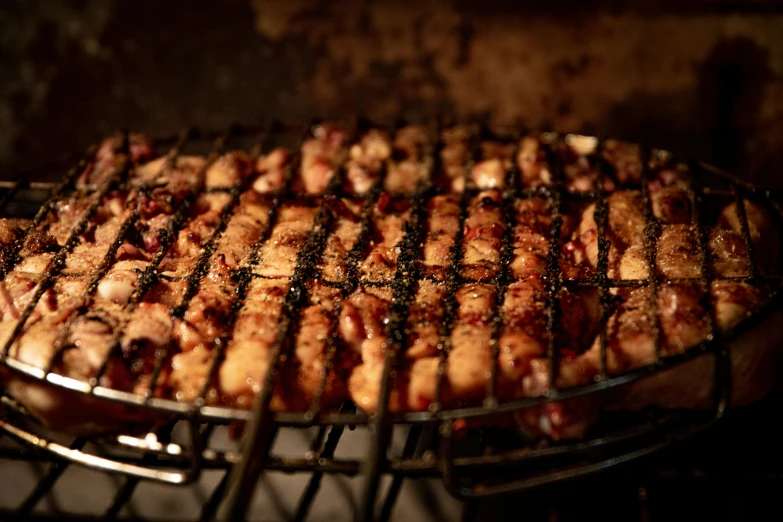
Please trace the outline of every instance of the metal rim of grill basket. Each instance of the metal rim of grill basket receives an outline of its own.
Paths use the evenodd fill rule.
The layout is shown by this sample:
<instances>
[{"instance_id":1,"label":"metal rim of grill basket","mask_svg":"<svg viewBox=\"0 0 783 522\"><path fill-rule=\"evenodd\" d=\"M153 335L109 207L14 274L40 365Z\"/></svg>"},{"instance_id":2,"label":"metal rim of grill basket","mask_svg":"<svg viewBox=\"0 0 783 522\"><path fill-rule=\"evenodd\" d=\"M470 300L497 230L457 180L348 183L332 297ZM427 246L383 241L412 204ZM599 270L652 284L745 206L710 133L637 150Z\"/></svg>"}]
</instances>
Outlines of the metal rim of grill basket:
<instances>
[{"instance_id":1,"label":"metal rim of grill basket","mask_svg":"<svg viewBox=\"0 0 783 522\"><path fill-rule=\"evenodd\" d=\"M255 481L264 469L313 473L299 510L305 514L317 491L321 473L363 474L367 476L359 517L367 520L374 516L381 475L394 476L380 516L387 519L403 477L441 474L447 489L457 498L468 499L504 493L590 473L653 452L677 439L710 426L724 414L730 396L731 366L728 360L728 342L763 320L779 303L781 293L777 285L766 303L728 334L720 335L713 329L707 341L678 355L662 358L656 326L657 363L616 376L606 374L606 328L601 333L602 379L590 384L566 389L552 389L547 396L500 401L495 396L498 343L493 344L493 358L485 403L481 406L402 413L388 412L391 374L403 342L407 307L419 279L417 250L421 241L426 203L435 191L426 181L411 195L412 209L400 246L400 259L392 288L394 297L388 333L393 345L387 350L378 411L371 417L348 405L337 412L321 411L320 392L309 412L272 412L268 407L281 356L307 292L305 285L314 275L313 256L328 238L331 212L325 202L339 194L344 171L341 165L324 194L314 229L302 248L283 309L283 323L270 355L270 369L252 411L205 405L203 399L192 404L123 392L63 377L7 357L8 349L45 289L43 284L23 313L16 332L0 350L0 366L38 382L187 421L190 427L190 445L163 444L123 435L112 443L137 454L124 460L80 451L89 440L78 438L70 445L59 444L25 427L17 420L0 420L2 431L38 448L55 459L129 475L129 484L144 478L174 484L191 483L205 467L236 467L229 481L228 473L204 511L213 515L228 489L229 512L241 517L249 503ZM490 416L595 393L659 372L708 353L716 358L714 410L707 415L669 416L597 439L516 453L462 457L452 453L452 430L455 419ZM544 132L542 138L553 177L551 186L521 190L516 162L507 173L508 186L503 192L504 220L517 197L545 197L552 209L548 271L547 329L550 336L551 383L555 382L559 353L552 334L557 322L557 291L568 284L599 289L602 318L607 318L606 295L610 287L648 287L652 298L663 279L654 269L655 247L660 230L652 215L647 183L651 149L642 149L641 191L645 206L645 244L649 277L645 280L618 280L607 277L606 195L602 183L606 168L598 159L599 189L583 193L566 190L562 185L563 165L558 146L570 137ZM728 196L738 203L745 198L760 200L780 217L783 211L768 193L695 159L685 162L692 181L707 174L722 179L727 189L692 183L688 188L692 212L692 226L699 239L701 278L676 281L707 287L715 278L780 284L780 276L761 276L756 267L744 205L737 205L743 239L748 249L752 270L748 277L711 278L700 213L701 196ZM597 275L575 282L562 279L557 258L561 200L595 201L599 243ZM175 160L187 143L213 141L212 149L186 202L173 216L174 230L164 241L140 284L143 293L155 280L157 266L187 215L190 204L203 190L203 177L209 165L235 140L257 137L254 155L281 135L303 131L302 126L274 124L264 129L235 126L220 134L198 133L189 128L174 139L156 140L156 144L173 144L167 156ZM522 480L508 480L489 485L471 483L460 475L484 469L498 469L614 447L622 449L616 455L559 469L547 469ZM472 157L465 167L466 188L461 199L460 229L454 243L445 308L459 285L471 282L459 275L462 245L462 230L468 199L478 191L471 186L470 171L477 158L481 134L518 144L522 129L498 127L472 131ZM320 426L319 441L325 444L319 459L277 459L269 454L277 428ZM4 213L21 191L50 191L53 197L43 204L36 219L42 219L50 202L71 189L89 154L70 171L59 185L37 182L26 175L13 182L0 182L0 210ZM333 460L334 449L345 426L370 425L370 451L364 462ZM242 455L215 451L207 447L212 425L247 420L245 449ZM209 260L212 247L229 220L245 185L215 189L233 197L188 279L187 299L193 296ZM369 230L369 211L383 189L385 166L371 190L362 197L365 207L355 253L349 254L348 278L341 286L346 295L359 284L355 263ZM246 282L260 246L273 228L280 203L299 195L290 192L292 175L298 168L299 149L295 149L284 187L274 196L267 226L253 248L250 264L239 269ZM498 290L498 310L507 284L513 226L505 226L499 274L489 282ZM401 459L390 459L387 454L393 425L412 426ZM426 429L437 430L441 442L439 455L415 456L417 440ZM425 166L431 173L439 168L440 129L437 125L426 151ZM124 179L132 168L127 160L96 192L107 191ZM66 257L89 218L89 208L57 256ZM43 280L55 281L61 265L54 262ZM335 348L331 342L322 378L323 387ZM442 381L447 349L443 353L437 388ZM353 122L353 138L368 125ZM109 269L111 247L98 271ZM440 338L447 339L451 320L446 319ZM14 265L12 260L0 267L3 278ZM155 386L162 360L157 360L151 387ZM500 313L494 313L493 341L496 337ZM9 398L3 397L5 408L17 407ZM122 151L127 152L128 132L124 133ZM51 485L44 481L39 487L45 493ZM372 125L392 131L399 126ZM176 307L171 315L183 314L184 308ZM123 226L114 244L123 240ZM26 236L11 248L21 248ZM660 434L662 427L673 427L670 431ZM656 436L640 444L650 433Z\"/></svg>"}]
</instances>

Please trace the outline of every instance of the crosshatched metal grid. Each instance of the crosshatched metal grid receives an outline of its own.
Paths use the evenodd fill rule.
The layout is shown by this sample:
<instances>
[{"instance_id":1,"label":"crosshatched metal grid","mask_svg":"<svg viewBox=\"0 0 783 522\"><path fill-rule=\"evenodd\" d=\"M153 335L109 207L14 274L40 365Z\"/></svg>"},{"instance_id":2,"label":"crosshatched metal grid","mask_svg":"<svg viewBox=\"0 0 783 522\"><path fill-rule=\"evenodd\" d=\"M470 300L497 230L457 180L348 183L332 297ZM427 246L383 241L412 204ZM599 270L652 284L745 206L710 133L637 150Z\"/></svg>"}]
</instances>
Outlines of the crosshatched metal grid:
<instances>
[{"instance_id":1,"label":"crosshatched metal grid","mask_svg":"<svg viewBox=\"0 0 783 522\"><path fill-rule=\"evenodd\" d=\"M470 175L473 164L480 159L480 139L489 131L474 129L471 142L472 158L465 166L465 187L460 203L460 224L451 253L451 265L446 282L445 318L440 334L443 346L436 389L439 400L449 348L448 338L456 313L456 289L473 281L493 284L498 299L492 322L492 363L484 405L457 409L442 409L437 399L429 412L389 412L389 400L399 353L405 345L407 311L422 275L419 264L428 200L438 192L430 178L439 168L440 132L434 127L423 165L426 173L411 198L411 211L399 249L398 266L391 286L393 301L387 333L392 345L386 350L378 411L369 417L348 403L338 412L321 410L321 397L337 347L331 341L319 392L307 413L273 412L269 407L280 367L290 347L299 314L307 302L308 283L318 275L317 265L335 218L331 202L341 195L345 166L339 168L322 197L313 229L299 254L270 358L270 369L252 411L204 405L208 382L196 404L184 404L152 397L166 352L158 352L148 394L136 395L97 386L99 376L87 384L32 367L8 357L8 350L46 288L60 277L64 262L106 193L125 182L133 167L127 159L128 137L126 132L119 151L126 158L100 186L89 188L95 198L56 255L30 304L24 309L14 334L2 349L2 365L17 373L109 401L118 401L178 419L188 426L189 440L183 444L168 444L165 429L154 438L118 437L111 446L134 450L120 458L80 451L90 441L79 438L65 445L12 422L0 421L4 431L66 460L130 475L115 504L126 501L141 478L177 484L192 482L205 467L231 467L203 511L208 519L227 494L228 512L238 516L247 508L253 485L264 470L302 471L313 474L300 504L303 515L315 496L323 473L363 474L366 479L360 518L372 518L382 474L395 476L385 496L381 517L388 517L404 476L441 475L451 494L466 499L507 492L589 473L649 453L687 434L704 428L722 415L730 395L731 370L727 355L727 341L741 330L720 337L713 328L708 342L679 356L661 358L656 295L661 283L692 284L707 290L712 280L700 209L703 197L720 197L762 199L779 213L779 209L764 193L693 160L688 165L692 180L687 192L692 206L692 227L699 241L701 276L695 279L665 280L653 269L660 226L653 217L646 180L650 177L648 157L663 152L644 150L642 194L646 209L645 246L649 278L644 280L621 280L608 278L607 204L602 182L609 166L596 154L599 177L596 191L580 192L564 189L562 144L571 137L543 134L553 184L535 189L521 189L516 164L508 171L502 206L505 228L499 273L492 280L472 281L461 276L463 227L470 198L478 193ZM500 311L505 290L512 280L508 266L513 255L514 201L531 196L546 198L552 211L547 277L548 295L546 310L551 375L550 382L556 382L559 354L555 332L558 322L557 293L564 287L598 288L603 318L607 318L610 287L648 287L654 317L657 363L621 376L609 376L606 371L606 332L601 332L602 376L594 384L561 390L551 389L546 397L526 397L503 402L496 397L498 338L503 321ZM455 420L491 416L592 393L651 374L707 352L713 352L716 359L715 411L709 417L668 415L595 439L578 443L492 453L461 452L452 436ZM234 141L258 141L252 152L257 156L283 134L291 134L294 128L276 125L264 130L232 128L216 137L185 129L166 156L174 162L188 143L213 140L206 164L196 175L189 194L174 215L159 248L128 304L134 308L158 278L157 268L187 218L190 207L204 188L205 171ZM598 236L598 267L594 276L575 280L563 278L558 261L562 204L569 201L595 201ZM270 235L283 202L314 198L291 192L293 174L297 172L300 159L297 154L288 166L284 187L273 196L266 227L254 247L248 262L234 274L240 283L229 321L235 320L252 279L261 245ZM32 191L51 191L51 197L36 213L33 223L41 223L53 201L70 193L90 154L56 184L37 183L27 178L4 184L0 207L5 210L20 204L19 195ZM359 286L359 262L370 235L372 209L383 190L385 167L364 199L359 238L347 258L347 278L338 285L345 297ZM183 303L170 312L181 317L207 269L209 258L245 186L210 189L228 193L232 198L188 279ZM321 426L309 452L304 458L279 458L269 453L279 427ZM210 450L209 437L215 424L249 420L242 454ZM349 461L332 458L344 428L367 424L370 440L367 458ZM87 296L91 298L125 236L139 216L132 212L91 280ZM780 276L762 276L756 268L744 205L736 205L753 272L748 277L724 279L777 284ZM515 469L539 462L548 463L522 479L479 481L482 472ZM410 426L408 438L399 457L387 455L393 426ZM3 277L14 267L26 237L13 244L0 269ZM437 429L437 451L424 451L416 444L424 431ZM492 134L518 144L521 129L499 129ZM39 484L38 498L56 482L61 466ZM122 329L117 330L110 356L118 350ZM217 351L224 349L228 338L218 340ZM221 358L217 356L210 375L214 376ZM362 126L355 124L352 138L358 137ZM716 188L707 183L716 177L722 180ZM776 304L777 290L765 308ZM711 310L708 295L705 291L705 309Z\"/></svg>"}]
</instances>

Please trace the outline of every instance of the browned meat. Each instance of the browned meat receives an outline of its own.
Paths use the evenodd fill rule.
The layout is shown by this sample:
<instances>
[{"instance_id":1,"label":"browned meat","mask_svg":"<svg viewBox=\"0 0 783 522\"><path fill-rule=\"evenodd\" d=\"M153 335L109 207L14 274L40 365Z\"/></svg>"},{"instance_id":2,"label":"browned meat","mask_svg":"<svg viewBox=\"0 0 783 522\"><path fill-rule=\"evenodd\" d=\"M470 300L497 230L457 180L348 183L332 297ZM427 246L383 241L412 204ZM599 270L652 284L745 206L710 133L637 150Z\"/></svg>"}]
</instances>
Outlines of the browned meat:
<instances>
[{"instance_id":1,"label":"browned meat","mask_svg":"<svg viewBox=\"0 0 783 522\"><path fill-rule=\"evenodd\" d=\"M714 273L726 276L746 276L750 275L751 262L748 256L747 246L741 236L736 232L723 229L716 229L711 232L709 239L708 246L712 268Z\"/></svg>"},{"instance_id":2,"label":"browned meat","mask_svg":"<svg viewBox=\"0 0 783 522\"><path fill-rule=\"evenodd\" d=\"M270 237L261 248L260 261L255 271L259 275L269 277L287 277L292 275L296 264L297 254L302 247L313 225L318 209L292 204L287 204L280 209L276 225L273 229Z\"/></svg>"},{"instance_id":3,"label":"browned meat","mask_svg":"<svg viewBox=\"0 0 783 522\"><path fill-rule=\"evenodd\" d=\"M251 247L259 238L268 223L269 202L260 197L257 193L250 191L243 194L240 198L240 204L231 217L224 232L218 240L216 250L222 258L223 263L231 269L237 269L247 257Z\"/></svg>"},{"instance_id":4,"label":"browned meat","mask_svg":"<svg viewBox=\"0 0 783 522\"><path fill-rule=\"evenodd\" d=\"M597 140L590 137L574 135L567 136L563 152L564 160L564 173L566 188L575 191L588 191L596 189L599 177L599 170L591 157L595 152ZM610 192L614 187L612 180L606 179L604 188Z\"/></svg>"},{"instance_id":5,"label":"browned meat","mask_svg":"<svg viewBox=\"0 0 783 522\"><path fill-rule=\"evenodd\" d=\"M424 175L422 162L423 158L422 150L427 140L427 133L423 127L415 126L408 126L399 130L393 143L392 156L394 161L390 162L385 182L385 189L392 193L410 193L414 191L418 182Z\"/></svg>"},{"instance_id":6,"label":"browned meat","mask_svg":"<svg viewBox=\"0 0 783 522\"><path fill-rule=\"evenodd\" d=\"M160 272L169 276L187 275L192 271L204 246L211 237L219 221L221 214L231 202L229 194L203 194L194 205L187 223L178 234L177 239L168 254L160 263Z\"/></svg>"},{"instance_id":7,"label":"browned meat","mask_svg":"<svg viewBox=\"0 0 783 522\"><path fill-rule=\"evenodd\" d=\"M777 289L770 283L736 279L754 274L753 262L762 274L779 271L779 244L775 221L759 203L744 202L749 232L745 237L735 205L728 205L713 222L692 226L693 210L687 177L680 167L656 152L649 162L651 180L644 180L638 147L611 141L598 150L595 140L574 136L551 149L564 155L565 189L572 191L607 191L608 276L625 280L606 294L603 318L595 278L599 253L594 194L563 193L556 252L550 251L554 208L548 195L552 177L541 138L527 135L517 147L497 140L474 141L471 127L455 127L443 132L439 161L431 165L429 133L420 127L405 127L392 136L372 129L350 144L343 130L322 124L302 146L300 171L291 173L292 153L278 148L254 160L245 152L227 152L210 165L201 156L155 157L147 139L131 138L129 183L110 187L99 202L95 186L122 160L115 141L105 143L74 189L59 201L34 229L27 221L0 220L0 252L5 275L0 283L0 339L7 340L27 305L33 311L10 347L9 357L67 377L141 395L192 403L203 396L208 404L248 409L265 381L275 348L284 349L271 408L305 412L319 397L326 409L350 400L366 412L377 410L385 360L397 332L389 331L396 276L407 263L423 276L416 281L391 382L390 409L400 411L480 404L487 397L493 353L497 353L497 397L502 400L546 394L552 388L591 384L605 369L609 378L684 352L736 327ZM525 431L557 438L581 437L602 405L592 397L521 411L515 419ZM688 382L687 372L674 379L661 374L650 388L634 387L618 403L628 407L650 404L701 406L708 385ZM768 351L733 356L738 375L734 389L740 402L762 394L752 371L768 372ZM96 212L66 256L59 275L34 306L29 303L46 272L91 203L98 203ZM413 218L410 193L429 181L421 244L406 258L403 246ZM296 262L312 233L321 204L332 219L308 274ZM12 378L8 390L47 419L57 401ZM277 346L286 297L302 277L307 293L287 296L303 300L285 344ZM519 168L522 189L541 188L504 205L504 191L514 160ZM659 226L653 256L644 235L647 215ZM327 197L322 192L341 167L343 186ZM348 253L354 249L359 279L348 284ZM557 382L550 383L550 347L558 354ZM367 242L356 249L363 215L369 218ZM386 176L377 200L364 197L381 175ZM504 232L509 234L513 254L501 260ZM187 196L192 203L182 221L173 218ZM648 257L653 257L657 293L648 281ZM604 187L597 187L601 161L609 162ZM550 279L549 263L563 267L563 279ZM441 403L435 406L439 368L443 368ZM458 274L450 274L453 253L461 259ZM293 193L278 194L290 173ZM649 210L639 184L649 181ZM455 317L445 315L452 296L456 302ZM601 330L606 344L606 367L601 355ZM450 275L459 275L455 288L445 284ZM561 285L550 301L551 284Z\"/></svg>"},{"instance_id":8,"label":"browned meat","mask_svg":"<svg viewBox=\"0 0 783 522\"><path fill-rule=\"evenodd\" d=\"M515 282L507 289L502 309L504 325L499 341L499 368L511 396L517 396L523 393L523 382L526 376L530 374L532 362L545 354L546 344L545 309L546 298L544 282L539 276L532 276L525 280Z\"/></svg>"},{"instance_id":9,"label":"browned meat","mask_svg":"<svg viewBox=\"0 0 783 522\"><path fill-rule=\"evenodd\" d=\"M223 155L210 165L205 174L205 185L208 187L229 187L239 185L243 180L251 175L253 167L253 163L251 158L246 152L235 151Z\"/></svg>"},{"instance_id":10,"label":"browned meat","mask_svg":"<svg viewBox=\"0 0 783 522\"><path fill-rule=\"evenodd\" d=\"M512 146L498 142L490 142L482 142L483 155L482 153L482 160L473 165L472 174L473 182L478 189L503 189L506 185L506 181L507 173L511 166L512 160L511 156L512 150Z\"/></svg>"},{"instance_id":11,"label":"browned meat","mask_svg":"<svg viewBox=\"0 0 783 522\"><path fill-rule=\"evenodd\" d=\"M120 135L103 140L93 160L77 180L78 185L98 184L105 180L111 173L113 168L119 165L121 142ZM138 164L150 160L154 155L154 150L152 142L147 136L133 133L128 138L128 150L131 161Z\"/></svg>"},{"instance_id":12,"label":"browned meat","mask_svg":"<svg viewBox=\"0 0 783 522\"><path fill-rule=\"evenodd\" d=\"M538 138L533 136L529 136L522 139L519 146L517 161L521 176L521 183L523 187L528 188L551 184L551 175L545 152Z\"/></svg>"},{"instance_id":13,"label":"browned meat","mask_svg":"<svg viewBox=\"0 0 783 522\"><path fill-rule=\"evenodd\" d=\"M399 253L396 247L403 237L404 233L403 228L404 224L410 217L409 209L398 212L390 206L385 208L380 204L373 210L372 236L370 240L369 250L361 266L361 272L366 279L372 281L391 281L395 272Z\"/></svg>"},{"instance_id":14,"label":"browned meat","mask_svg":"<svg viewBox=\"0 0 783 522\"><path fill-rule=\"evenodd\" d=\"M377 403L380 384L380 377L383 371L384 349L386 345L385 322L388 316L391 297L391 292L386 289L368 289L355 292L343 303L339 319L339 334L347 349L361 356L361 364L354 369L348 381L348 389L351 398L359 407L373 411ZM399 399L393 400L396 409L400 409Z\"/></svg>"},{"instance_id":15,"label":"browned meat","mask_svg":"<svg viewBox=\"0 0 783 522\"><path fill-rule=\"evenodd\" d=\"M408 345L404 355L406 359L416 360L435 356L439 351L439 334L444 312L443 306L446 290L444 285L428 281L421 281L416 298L410 309L408 320Z\"/></svg>"},{"instance_id":16,"label":"browned meat","mask_svg":"<svg viewBox=\"0 0 783 522\"><path fill-rule=\"evenodd\" d=\"M614 168L614 177L616 182L621 186L626 186L631 183L637 182L641 179L642 171L642 163L640 159L640 151L638 146L616 140L607 140L604 144L601 154Z\"/></svg>"},{"instance_id":17,"label":"browned meat","mask_svg":"<svg viewBox=\"0 0 783 522\"><path fill-rule=\"evenodd\" d=\"M610 242L609 257L611 267L619 260L620 255L626 248L643 242L645 221L641 196L639 192L627 191L621 191L610 194L607 199L608 210L607 215L606 231ZM598 228L595 219L595 204L591 204L582 212L582 219L571 241L564 246L567 260L577 266L582 265L592 268L597 267L598 255Z\"/></svg>"},{"instance_id":18,"label":"browned meat","mask_svg":"<svg viewBox=\"0 0 783 522\"><path fill-rule=\"evenodd\" d=\"M302 411L312 405L322 380L325 369L325 359L328 348L328 340L335 332L336 321L334 304L337 297L337 290L318 287L313 290L312 303L303 310L299 329L294 346L293 361L285 367L290 376L281 380L284 397L294 398L300 401ZM350 352L339 351L336 355L331 371L327 374L321 404L328 408L338 406L347 398L346 377L356 364L358 357Z\"/></svg>"},{"instance_id":19,"label":"browned meat","mask_svg":"<svg viewBox=\"0 0 783 522\"><path fill-rule=\"evenodd\" d=\"M319 194L324 192L335 171L339 155L345 139L345 132L333 126L327 125L318 125L313 131L313 137L307 140L302 144L301 155L301 183L305 191L312 194Z\"/></svg>"},{"instance_id":20,"label":"browned meat","mask_svg":"<svg viewBox=\"0 0 783 522\"><path fill-rule=\"evenodd\" d=\"M258 175L253 184L252 189L259 193L268 193L277 191L283 188L285 180L285 169L290 160L290 154L288 150L283 148L276 148L267 155L259 157L256 161L255 169Z\"/></svg>"},{"instance_id":21,"label":"browned meat","mask_svg":"<svg viewBox=\"0 0 783 522\"><path fill-rule=\"evenodd\" d=\"M653 215L662 223L669 224L689 224L691 220L691 203L688 194L684 191L677 188L665 187L650 192L650 200Z\"/></svg>"},{"instance_id":22,"label":"browned meat","mask_svg":"<svg viewBox=\"0 0 783 522\"><path fill-rule=\"evenodd\" d=\"M427 236L423 250L423 262L426 274L434 276L441 280L445 279L449 267L454 240L459 228L459 217L460 213L459 198L455 195L438 195L431 199L428 206Z\"/></svg>"},{"instance_id":23,"label":"browned meat","mask_svg":"<svg viewBox=\"0 0 783 522\"><path fill-rule=\"evenodd\" d=\"M0 218L0 250L12 244L20 238L25 230L30 226L30 221L23 219L18 219Z\"/></svg>"},{"instance_id":24,"label":"browned meat","mask_svg":"<svg viewBox=\"0 0 783 522\"><path fill-rule=\"evenodd\" d=\"M471 132L469 128L462 126L458 126L443 132L442 137L444 144L441 154L442 173L438 173L438 181L448 188L447 189L453 192L462 192L465 188L465 166L470 156L469 144L471 136Z\"/></svg>"},{"instance_id":25,"label":"browned meat","mask_svg":"<svg viewBox=\"0 0 783 522\"><path fill-rule=\"evenodd\" d=\"M487 387L491 355L491 323L495 297L492 286L472 283L459 289L456 296L458 306L456 323L452 330L450 341L450 349L446 363L442 391L442 404L452 406L464 401L475 403L484 397ZM399 408L426 410L435 399L436 389L436 374L439 362L439 357L425 357L415 361L411 369L409 387L407 391L408 400L406 405L394 405ZM369 409L374 409L376 400L370 399Z\"/></svg>"},{"instance_id":26,"label":"browned meat","mask_svg":"<svg viewBox=\"0 0 783 522\"><path fill-rule=\"evenodd\" d=\"M485 394L490 363L490 348L492 311L495 305L495 296L492 286L477 284L463 287L457 293L458 312L456 326L452 329L451 340L451 348L447 362L444 386L444 402L453 404L455 400L464 400L473 401L481 399Z\"/></svg>"},{"instance_id":27,"label":"browned meat","mask_svg":"<svg viewBox=\"0 0 783 522\"><path fill-rule=\"evenodd\" d=\"M513 246L514 250L514 256L510 266L514 278L520 279L535 275L543 275L546 271L549 252L550 218L548 205L545 200L537 198L522 199L516 203L517 223L514 232Z\"/></svg>"},{"instance_id":28,"label":"browned meat","mask_svg":"<svg viewBox=\"0 0 783 522\"><path fill-rule=\"evenodd\" d=\"M371 130L360 139L359 143L353 145L350 149L346 176L349 189L353 192L359 194L367 192L372 186L374 181L379 175L384 163L391 155L391 144L387 134L377 130Z\"/></svg>"},{"instance_id":29,"label":"browned meat","mask_svg":"<svg viewBox=\"0 0 783 522\"><path fill-rule=\"evenodd\" d=\"M780 239L777 233L776 227L769 213L762 206L743 199L746 216L748 221L748 230L754 250L755 260L762 272L769 273L779 273L780 245ZM735 202L725 208L719 219L719 226L730 229L737 234L742 235L742 229L741 222L737 213L737 206Z\"/></svg>"},{"instance_id":30,"label":"browned meat","mask_svg":"<svg viewBox=\"0 0 783 522\"><path fill-rule=\"evenodd\" d=\"M346 259L348 254L354 246L360 233L360 224L363 205L358 202L344 199L337 202L335 210L337 217L333 232L329 237L321 262L321 270L325 279L336 282L340 282L345 280L347 273Z\"/></svg>"},{"instance_id":31,"label":"browned meat","mask_svg":"<svg viewBox=\"0 0 783 522\"><path fill-rule=\"evenodd\" d=\"M494 276L499 268L501 244L504 230L501 193L496 190L482 191L471 200L468 211L468 215L464 225L464 241L463 274L468 277L476 279L490 278Z\"/></svg>"},{"instance_id":32,"label":"browned meat","mask_svg":"<svg viewBox=\"0 0 783 522\"><path fill-rule=\"evenodd\" d=\"M659 273L668 278L698 278L700 275L698 239L693 234L689 226L681 225L663 226L657 245L656 262Z\"/></svg>"}]
</instances>

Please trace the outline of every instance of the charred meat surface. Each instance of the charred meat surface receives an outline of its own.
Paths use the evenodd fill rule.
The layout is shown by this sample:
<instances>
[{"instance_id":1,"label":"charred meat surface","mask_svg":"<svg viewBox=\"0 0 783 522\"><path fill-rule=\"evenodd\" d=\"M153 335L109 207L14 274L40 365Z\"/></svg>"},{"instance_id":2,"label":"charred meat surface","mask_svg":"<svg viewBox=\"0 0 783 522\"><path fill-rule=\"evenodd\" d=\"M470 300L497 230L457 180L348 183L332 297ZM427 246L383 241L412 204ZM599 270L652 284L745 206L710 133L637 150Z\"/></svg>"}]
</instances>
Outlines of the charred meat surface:
<instances>
[{"instance_id":1,"label":"charred meat surface","mask_svg":"<svg viewBox=\"0 0 783 522\"><path fill-rule=\"evenodd\" d=\"M273 364L279 370L271 405L276 410L307 411L315 401L332 410L348 400L371 413L386 399L394 412L483 404L492 378L500 401L546 394L553 387L573 387L656 363L662 357L678 355L734 328L777 290L761 277L779 272L779 236L771 213L759 202L740 198L699 201L688 171L663 152L645 156L635 145L574 135L563 141L535 134L488 138L467 125L444 129L439 136L421 126L351 132L334 124L315 125L297 149L273 146L254 157L240 150L208 156L157 153L148 137L132 134L124 152L117 138L106 140L70 189L51 203L36 220L0 219L0 336L12 359L73 379L139 395L249 409ZM579 437L595 405L582 402L528 410L517 419L525 428L555 438ZM399 279L413 277L411 302L402 320L404 336L390 330ZM379 396L387 355L397 345L390 397ZM404 246L416 227L422 241ZM277 335L286 320L293 323L284 339ZM110 181L127 162L124 178ZM423 198L421 216L413 196Z\"/></svg>"}]
</instances>

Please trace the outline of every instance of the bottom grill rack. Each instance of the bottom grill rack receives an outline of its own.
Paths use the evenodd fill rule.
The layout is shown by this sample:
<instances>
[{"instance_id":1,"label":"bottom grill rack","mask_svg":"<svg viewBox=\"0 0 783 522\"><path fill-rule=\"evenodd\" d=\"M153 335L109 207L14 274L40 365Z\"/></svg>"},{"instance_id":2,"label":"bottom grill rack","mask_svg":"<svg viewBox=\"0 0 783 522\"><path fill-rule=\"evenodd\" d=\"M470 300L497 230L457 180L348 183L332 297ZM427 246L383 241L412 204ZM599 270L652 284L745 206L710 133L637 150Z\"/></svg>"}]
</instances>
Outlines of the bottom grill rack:
<instances>
[{"instance_id":1,"label":"bottom grill rack","mask_svg":"<svg viewBox=\"0 0 783 522\"><path fill-rule=\"evenodd\" d=\"M744 411L726 413L732 381L727 344L720 335L679 356L662 359L657 338L658 362L611 379L606 372L606 339L602 339L603 369L594 384L552 392L551 396L503 401L497 398L497 339L493 339L493 359L485 404L449 411L436 400L429 411L400 413L390 411L389 398L398 349L402 346L408 305L415 285L422 279L414 252L422 241L423 224L417 223L434 188L421 183L411 198L411 218L399 247L400 261L391 287L394 297L390 321L394 346L387 349L378 412L368 416L348 402L338 412L322 411L320 402L305 414L271 411L271 392L260 394L259 403L250 411L142 397L68 379L21 363L3 354L0 369L112 403L134 405L166 421L151 433L73 438L45 429L9 395L3 395L0 412L0 515L28 519L58 519L64 516L101 519L211 520L218 516L239 519L246 510L250 517L305 520L354 515L361 519L511 519L524 506L526 519L535 520L582 520L588 508L608 520L667 519L671 490L682 482L707 495L707 483L734 491L724 499L732 513L754 512L744 499L748 484L783 480L783 455L768 446L781 466L762 470L732 467L755 459L743 456L742 440L760 456L761 446L753 444L753 432L763 431L759 418L775 424L765 412L780 401L774 395ZM473 428L471 419L485 420L536 406L601 393L700 356L715 359L713 410L698 412L645 410L637 413L607 413L583 442L551 442L488 422ZM287 346L285 333L295 325L308 278L315 269L314 255L326 244L331 215L324 202L293 277L284 310L291 317L281 324L272 367L261 390L271 390ZM603 187L585 194L566 191L559 185L533 191L554 205L550 250L559 251L560 205L594 200L599 237L605 238L607 205ZM0 184L4 215L33 215L57 186L25 178ZM731 201L747 196L766 200L768 195L694 162L693 170L721 179L717 188L691 185L688 190L693 210L693 228L699 229L698 199L709 196ZM601 291L602 316L608 315L609 287L649 288L653 297L664 280L655 276L643 281L609 279L607 274L608 240L599 242L596 276L577 283ZM558 292L567 285L554 254L548 261L547 329L555 339ZM503 267L493 279L478 281L498 289L501 296L511 281L508 267L512 246L509 231L503 239ZM255 142L260 133L230 129L216 141L208 160L213 162L231 138ZM559 136L543 135L556 184L564 170L555 152ZM369 237L370 211L380 198L382 178L364 197L367 210L362 220L363 234ZM647 209L647 261L654 267L657 230ZM215 136L182 132L169 155L175 158L189 139L209 143ZM293 197L290 178L272 204L270 224L285 198ZM513 180L501 203L506 212L523 192ZM452 252L452 271L461 264L463 233L458 232ZM776 297L742 326L764 321L778 302ZM744 210L738 212L753 267L748 219ZM681 444L662 461L650 465L649 454ZM462 197L460 225L465 223L467 202L476 191L469 185ZM327 188L323 201L339 194L340 171ZM687 282L709 287L711 270L703 269L701 278ZM436 169L440 144L429 150L429 169ZM347 295L357 284L351 277L337 286ZM560 355L555 340L550 340L549 356L555 363ZM727 467L711 466L714 455L726 455ZM444 284L456 288L466 280L454 274ZM173 238L161 239L160 259ZM696 435L703 448L682 442ZM241 186L225 189L236 200ZM611 470L604 477L582 480L589 475ZM745 281L762 281L756 269ZM711 429L725 416L731 418L718 430ZM722 520L727 511L716 508L715 519ZM649 207L649 196L645 181L641 191ZM551 381L557 380L557 364L552 364ZM771 275L766 282L777 285L780 277ZM127 174L127 166L113 174L119 178ZM515 167L506 174L511 181L518 173ZM503 326L496 312L493 328ZM708 266L702 243L702 268ZM468 186L472 159L465 169ZM111 183L94 190L109 192ZM448 339L448 325L439 335Z\"/></svg>"},{"instance_id":2,"label":"bottom grill rack","mask_svg":"<svg viewBox=\"0 0 783 522\"><path fill-rule=\"evenodd\" d=\"M777 411L782 397L779 392L748 408L730 411L720 427L677 445L656 458L611 468L599 475L485 500L456 501L444 488L439 478L412 468L394 495L392 477L382 480L377 515L385 514L396 520L419 519L442 520L518 520L521 512L526 520L567 522L599 517L606 520L683 520L709 516L711 520L759 520L776 511L775 496L783 480L783 451L779 445L776 419L769 411ZM82 520L200 520L212 512L225 493L222 488L231 460L209 462L194 484L173 487L95 471L83 466L70 466L53 456L5 435L0 441L0 515L1 519L58 520L71 517ZM250 520L274 520L343 518L358 506L362 482L351 469L328 471L321 477L319 491L309 504L302 503L313 474L281 462L273 466L255 488L256 499L248 514ZM272 452L306 458L313 442L319 439L328 446L329 433L319 438L319 428L302 429L282 428ZM368 436L359 426L354 430L347 429L337 447L336 458L363 458ZM226 427L216 427L210 441L214 448L235 452L238 445L227 437ZM435 457L425 451L438 436L434 429L424 428L417 451L424 462ZM124 450L125 461L140 463L155 470L161 463L155 459L144 462L144 453L136 449ZM403 455L407 431L400 429L394 432L392 453ZM95 453L116 456L120 454L115 441ZM172 441L183 437L179 426L172 435ZM495 476L510 472L498 467L492 471ZM479 440L471 442L472 449L478 452Z\"/></svg>"}]
</instances>

